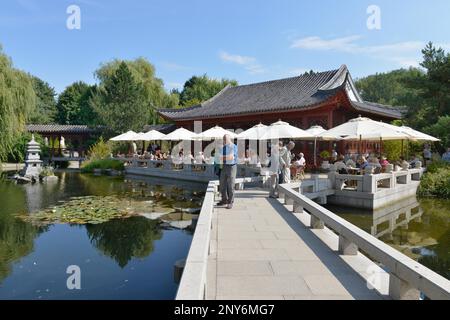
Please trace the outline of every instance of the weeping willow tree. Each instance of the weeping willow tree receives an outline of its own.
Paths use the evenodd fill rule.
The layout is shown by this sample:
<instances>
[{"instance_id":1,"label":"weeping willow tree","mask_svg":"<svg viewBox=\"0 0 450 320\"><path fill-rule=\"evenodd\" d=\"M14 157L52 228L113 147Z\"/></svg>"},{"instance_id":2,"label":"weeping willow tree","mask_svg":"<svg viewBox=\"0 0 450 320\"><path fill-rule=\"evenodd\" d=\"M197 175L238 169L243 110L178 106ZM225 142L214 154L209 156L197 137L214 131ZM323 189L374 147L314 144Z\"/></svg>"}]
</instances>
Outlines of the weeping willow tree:
<instances>
[{"instance_id":1,"label":"weeping willow tree","mask_svg":"<svg viewBox=\"0 0 450 320\"><path fill-rule=\"evenodd\" d=\"M36 99L31 79L26 73L13 68L11 60L4 54L0 46L0 162L5 160L12 149L15 140L23 131L28 115L35 109Z\"/></svg>"}]
</instances>

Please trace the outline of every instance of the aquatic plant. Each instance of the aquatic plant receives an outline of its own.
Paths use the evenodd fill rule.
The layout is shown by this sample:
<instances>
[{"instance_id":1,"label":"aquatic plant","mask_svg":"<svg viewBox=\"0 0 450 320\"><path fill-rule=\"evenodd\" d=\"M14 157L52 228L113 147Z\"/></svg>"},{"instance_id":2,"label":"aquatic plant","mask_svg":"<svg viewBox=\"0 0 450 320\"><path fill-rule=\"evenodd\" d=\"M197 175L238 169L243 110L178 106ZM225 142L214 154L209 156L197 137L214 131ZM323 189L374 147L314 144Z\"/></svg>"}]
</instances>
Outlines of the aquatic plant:
<instances>
[{"instance_id":1,"label":"aquatic plant","mask_svg":"<svg viewBox=\"0 0 450 320\"><path fill-rule=\"evenodd\" d=\"M68 201L60 205L56 206L31 214L22 214L17 216L22 220L38 224L66 223L81 224L98 224L108 221L112 219L127 218L137 215L142 212L152 212L155 206L151 203L145 202L138 202L128 199L115 196L86 196L84 197L75 197ZM167 210L169 213L172 209Z\"/></svg>"}]
</instances>

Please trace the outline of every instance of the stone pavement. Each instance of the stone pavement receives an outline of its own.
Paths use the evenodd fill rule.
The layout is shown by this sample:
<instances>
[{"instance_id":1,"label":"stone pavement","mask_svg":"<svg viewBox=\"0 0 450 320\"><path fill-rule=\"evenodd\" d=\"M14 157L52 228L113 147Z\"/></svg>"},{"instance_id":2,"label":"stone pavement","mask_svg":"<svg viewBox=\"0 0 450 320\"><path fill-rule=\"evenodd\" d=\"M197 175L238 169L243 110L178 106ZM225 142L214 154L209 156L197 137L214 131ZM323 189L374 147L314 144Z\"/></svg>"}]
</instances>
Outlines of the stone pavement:
<instances>
[{"instance_id":1,"label":"stone pavement","mask_svg":"<svg viewBox=\"0 0 450 320\"><path fill-rule=\"evenodd\" d=\"M306 214L294 214L277 199L268 198L268 191L247 189L236 192L234 209L215 208L213 215L212 232L207 272L207 299L383 299L381 295L367 287L366 282L357 272L346 263L344 257L338 255L334 245L330 246L321 240L324 231L331 233L329 229L311 230L302 222L298 215L306 216ZM333 237L333 234L325 237Z\"/></svg>"}]
</instances>

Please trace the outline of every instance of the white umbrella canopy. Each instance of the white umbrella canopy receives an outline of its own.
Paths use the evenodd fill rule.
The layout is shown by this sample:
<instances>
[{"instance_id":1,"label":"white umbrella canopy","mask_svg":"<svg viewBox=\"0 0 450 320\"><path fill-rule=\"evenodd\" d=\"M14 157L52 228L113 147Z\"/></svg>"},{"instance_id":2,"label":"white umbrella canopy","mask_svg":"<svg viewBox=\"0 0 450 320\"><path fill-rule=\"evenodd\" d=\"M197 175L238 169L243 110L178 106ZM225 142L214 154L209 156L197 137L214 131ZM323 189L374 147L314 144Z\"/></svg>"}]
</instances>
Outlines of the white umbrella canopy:
<instances>
[{"instance_id":1,"label":"white umbrella canopy","mask_svg":"<svg viewBox=\"0 0 450 320\"><path fill-rule=\"evenodd\" d=\"M159 140L179 141L182 140L193 140L199 136L197 134L182 127L181 127L166 135L160 139Z\"/></svg>"},{"instance_id":2,"label":"white umbrella canopy","mask_svg":"<svg viewBox=\"0 0 450 320\"><path fill-rule=\"evenodd\" d=\"M199 134L198 133L198 138L204 140L222 139L225 134L228 134L233 139L237 137L238 136L234 133L221 127L216 125L216 126L203 132Z\"/></svg>"},{"instance_id":3,"label":"white umbrella canopy","mask_svg":"<svg viewBox=\"0 0 450 320\"><path fill-rule=\"evenodd\" d=\"M339 137L331 138L333 137L328 137L322 138L322 134L328 131L321 126L315 125L316 126L312 126L308 129L306 131L314 136L313 141L314 139L314 166L318 165L317 164L317 140L340 140L340 138Z\"/></svg>"},{"instance_id":4,"label":"white umbrella canopy","mask_svg":"<svg viewBox=\"0 0 450 320\"><path fill-rule=\"evenodd\" d=\"M143 136L146 135L142 132L138 132L140 133L136 133L132 139L134 141L146 141L145 137Z\"/></svg>"},{"instance_id":5,"label":"white umbrella canopy","mask_svg":"<svg viewBox=\"0 0 450 320\"><path fill-rule=\"evenodd\" d=\"M260 139L263 140L282 139L286 138L297 139L306 138L310 139L315 137L306 131L290 125L289 123L280 120L274 123L273 123L265 129L265 132Z\"/></svg>"},{"instance_id":6,"label":"white umbrella canopy","mask_svg":"<svg viewBox=\"0 0 450 320\"><path fill-rule=\"evenodd\" d=\"M344 140L397 140L408 139L410 136L386 125L385 123L379 122L360 116L358 118L352 119L321 134L321 137L325 139L331 139L336 137L340 137Z\"/></svg>"},{"instance_id":7,"label":"white umbrella canopy","mask_svg":"<svg viewBox=\"0 0 450 320\"><path fill-rule=\"evenodd\" d=\"M244 139L251 140L261 140L261 138L266 131L267 130L267 126L261 123L259 123L251 128L245 131L244 131L237 135L237 139L246 140Z\"/></svg>"},{"instance_id":8,"label":"white umbrella canopy","mask_svg":"<svg viewBox=\"0 0 450 320\"><path fill-rule=\"evenodd\" d=\"M112 141L133 141L137 139L135 139L137 134L134 131L130 130L125 133L121 134L110 139Z\"/></svg>"},{"instance_id":9,"label":"white umbrella canopy","mask_svg":"<svg viewBox=\"0 0 450 320\"><path fill-rule=\"evenodd\" d=\"M417 141L429 141L434 142L439 141L441 140L432 136L419 131L406 126L397 126L389 124L385 124L395 130L397 130L402 133L409 135L409 136L408 140Z\"/></svg>"},{"instance_id":10,"label":"white umbrella canopy","mask_svg":"<svg viewBox=\"0 0 450 320\"><path fill-rule=\"evenodd\" d=\"M150 130L142 135L144 141L151 141L158 140L162 140L166 135L156 130Z\"/></svg>"}]
</instances>

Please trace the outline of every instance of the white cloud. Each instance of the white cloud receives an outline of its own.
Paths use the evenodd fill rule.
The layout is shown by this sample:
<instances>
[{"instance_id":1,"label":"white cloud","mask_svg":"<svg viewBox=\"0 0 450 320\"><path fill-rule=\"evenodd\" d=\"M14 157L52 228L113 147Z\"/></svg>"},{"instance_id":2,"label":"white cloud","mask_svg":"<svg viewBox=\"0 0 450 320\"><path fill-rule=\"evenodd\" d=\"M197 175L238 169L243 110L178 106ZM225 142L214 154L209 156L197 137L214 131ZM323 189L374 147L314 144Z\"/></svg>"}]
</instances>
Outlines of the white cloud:
<instances>
[{"instance_id":1,"label":"white cloud","mask_svg":"<svg viewBox=\"0 0 450 320\"><path fill-rule=\"evenodd\" d=\"M357 41L363 38L358 35L352 35L352 36L330 39L325 39L315 36L292 40L291 48L298 48L307 50L326 51L334 51L355 54L365 55L374 58L392 62L401 67L407 67L411 66L418 67L422 57L421 51L425 46L427 42L419 41L408 41L379 45L362 45ZM449 44L442 44L438 45L444 48L449 47Z\"/></svg>"},{"instance_id":2,"label":"white cloud","mask_svg":"<svg viewBox=\"0 0 450 320\"><path fill-rule=\"evenodd\" d=\"M264 67L260 65L254 57L246 56L235 54L231 54L224 51L219 52L219 58L224 62L237 64L242 66L251 74L258 74L263 73L266 71Z\"/></svg>"},{"instance_id":3,"label":"white cloud","mask_svg":"<svg viewBox=\"0 0 450 320\"><path fill-rule=\"evenodd\" d=\"M329 40L325 40L319 37L315 36L298 39L292 41L291 48L299 48L315 50L349 50L350 48L355 46L354 41L358 40L362 37L355 35L353 36L343 37Z\"/></svg>"},{"instance_id":4,"label":"white cloud","mask_svg":"<svg viewBox=\"0 0 450 320\"><path fill-rule=\"evenodd\" d=\"M219 53L219 57L220 57L222 61L236 63L236 64L245 65L255 62L257 60L253 57L245 56L234 54L230 54L224 51L222 51Z\"/></svg>"}]
</instances>

